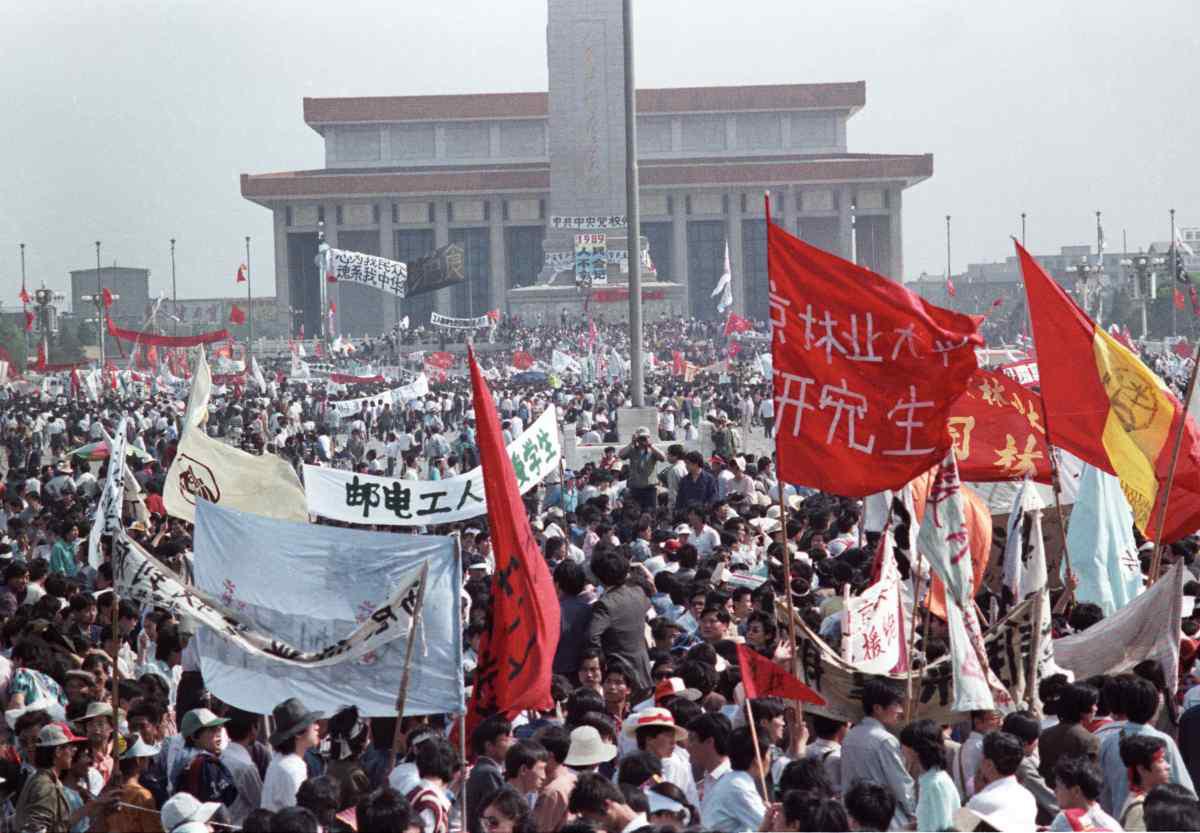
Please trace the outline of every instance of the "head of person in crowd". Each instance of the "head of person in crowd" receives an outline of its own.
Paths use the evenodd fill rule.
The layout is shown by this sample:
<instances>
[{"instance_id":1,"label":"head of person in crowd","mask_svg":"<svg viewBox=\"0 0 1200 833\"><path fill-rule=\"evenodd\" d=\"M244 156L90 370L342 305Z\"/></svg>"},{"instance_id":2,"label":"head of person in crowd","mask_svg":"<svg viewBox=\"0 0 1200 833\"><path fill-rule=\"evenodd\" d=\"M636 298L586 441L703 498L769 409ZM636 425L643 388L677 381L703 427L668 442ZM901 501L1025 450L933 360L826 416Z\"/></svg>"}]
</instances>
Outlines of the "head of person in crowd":
<instances>
[{"instance_id":1,"label":"head of person in crowd","mask_svg":"<svg viewBox=\"0 0 1200 833\"><path fill-rule=\"evenodd\" d=\"M854 831L886 831L890 827L896 806L896 799L892 790L886 786L868 781L858 780L853 782L843 798L843 802L849 823L848 829Z\"/></svg>"},{"instance_id":2,"label":"head of person in crowd","mask_svg":"<svg viewBox=\"0 0 1200 833\"><path fill-rule=\"evenodd\" d=\"M898 728L903 716L903 708L904 696L899 687L889 681L876 677L870 677L863 687L862 699L864 716L876 720L888 728L893 729Z\"/></svg>"}]
</instances>

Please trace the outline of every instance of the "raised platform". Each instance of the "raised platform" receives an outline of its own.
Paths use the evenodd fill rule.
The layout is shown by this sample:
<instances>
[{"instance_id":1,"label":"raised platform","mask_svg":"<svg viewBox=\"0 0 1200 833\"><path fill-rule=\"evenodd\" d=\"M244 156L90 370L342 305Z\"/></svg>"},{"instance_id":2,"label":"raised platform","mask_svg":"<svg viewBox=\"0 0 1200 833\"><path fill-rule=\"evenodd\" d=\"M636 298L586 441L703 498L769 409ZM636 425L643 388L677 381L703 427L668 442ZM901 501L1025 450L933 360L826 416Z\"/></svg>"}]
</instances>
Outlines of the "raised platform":
<instances>
[{"instance_id":1,"label":"raised platform","mask_svg":"<svg viewBox=\"0 0 1200 833\"><path fill-rule=\"evenodd\" d=\"M600 316L608 323L628 320L628 284L610 284L605 286L595 286L590 290L591 298L589 303L587 292L570 285L529 286L511 289L507 293L508 312L525 320L558 320L564 308L574 318L583 316L585 302L593 315ZM683 285L664 282L642 283L643 311L643 322L649 322L663 315L674 317L685 315L687 307L687 290Z\"/></svg>"}]
</instances>

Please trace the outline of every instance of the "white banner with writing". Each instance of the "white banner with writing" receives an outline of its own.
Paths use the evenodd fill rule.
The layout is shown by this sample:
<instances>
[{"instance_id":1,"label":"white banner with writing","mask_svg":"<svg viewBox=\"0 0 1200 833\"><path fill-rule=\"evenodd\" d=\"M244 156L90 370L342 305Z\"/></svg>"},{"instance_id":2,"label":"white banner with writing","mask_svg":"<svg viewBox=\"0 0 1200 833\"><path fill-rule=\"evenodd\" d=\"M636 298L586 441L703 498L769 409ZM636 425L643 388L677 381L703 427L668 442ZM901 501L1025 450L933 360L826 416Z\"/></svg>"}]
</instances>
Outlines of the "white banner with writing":
<instances>
[{"instance_id":1,"label":"white banner with writing","mask_svg":"<svg viewBox=\"0 0 1200 833\"><path fill-rule=\"evenodd\" d=\"M328 405L332 413L340 419L345 419L360 413L364 404L371 403L378 406L389 404L396 408L407 402L424 396L429 393L428 378L422 373L411 383L372 395L343 400L330 401Z\"/></svg>"},{"instance_id":2,"label":"white banner with writing","mask_svg":"<svg viewBox=\"0 0 1200 833\"><path fill-rule=\"evenodd\" d=\"M323 243L317 258L324 276L332 276L339 282L356 283L372 287L404 298L407 284L407 267L405 263L362 253L332 248Z\"/></svg>"},{"instance_id":3,"label":"white banner with writing","mask_svg":"<svg viewBox=\"0 0 1200 833\"><path fill-rule=\"evenodd\" d=\"M304 487L309 511L323 517L347 523L398 526L415 526L456 522L476 517L487 513L482 468L478 467L463 475L441 480L410 480L351 473L343 470L305 465L304 470ZM550 407L507 447L521 492L525 493L558 468L561 452L555 408Z\"/></svg>"}]
</instances>

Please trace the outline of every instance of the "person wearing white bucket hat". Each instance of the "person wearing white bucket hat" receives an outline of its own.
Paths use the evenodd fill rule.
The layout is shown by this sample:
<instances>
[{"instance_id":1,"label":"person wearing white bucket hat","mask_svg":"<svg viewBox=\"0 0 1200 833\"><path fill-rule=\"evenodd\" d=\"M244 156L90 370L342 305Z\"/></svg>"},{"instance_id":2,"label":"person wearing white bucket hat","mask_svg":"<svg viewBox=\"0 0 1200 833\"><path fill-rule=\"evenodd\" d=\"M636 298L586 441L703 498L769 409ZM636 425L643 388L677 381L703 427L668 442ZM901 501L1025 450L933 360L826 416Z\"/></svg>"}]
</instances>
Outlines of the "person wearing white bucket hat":
<instances>
[{"instance_id":1,"label":"person wearing white bucket hat","mask_svg":"<svg viewBox=\"0 0 1200 833\"><path fill-rule=\"evenodd\" d=\"M686 751L676 743L688 739L688 731L675 723L672 713L667 708L651 707L632 713L623 723L622 731L625 736L636 738L639 749L650 753L661 760L663 780L676 785L693 805L699 805L699 795L692 772L690 759Z\"/></svg>"},{"instance_id":2,"label":"person wearing white bucket hat","mask_svg":"<svg viewBox=\"0 0 1200 833\"><path fill-rule=\"evenodd\" d=\"M598 730L592 726L584 725L571 730L570 743L567 755L563 763L567 766L580 772L594 771L598 766L613 760L617 754L617 745L603 741Z\"/></svg>"},{"instance_id":3,"label":"person wearing white bucket hat","mask_svg":"<svg viewBox=\"0 0 1200 833\"><path fill-rule=\"evenodd\" d=\"M162 827L165 833L209 833L213 829L208 823L223 805L216 803L202 803L188 793L177 793L163 805L161 812Z\"/></svg>"}]
</instances>

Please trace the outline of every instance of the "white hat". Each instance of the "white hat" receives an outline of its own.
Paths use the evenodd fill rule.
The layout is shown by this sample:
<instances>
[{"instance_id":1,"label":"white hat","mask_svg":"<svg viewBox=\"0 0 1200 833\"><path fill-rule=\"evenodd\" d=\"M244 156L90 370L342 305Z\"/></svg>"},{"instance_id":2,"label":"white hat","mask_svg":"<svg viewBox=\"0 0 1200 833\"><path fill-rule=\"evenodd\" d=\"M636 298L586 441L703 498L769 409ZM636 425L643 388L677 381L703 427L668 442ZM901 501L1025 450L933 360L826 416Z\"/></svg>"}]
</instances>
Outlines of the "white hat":
<instances>
[{"instance_id":1,"label":"white hat","mask_svg":"<svg viewBox=\"0 0 1200 833\"><path fill-rule=\"evenodd\" d=\"M121 761L136 758L147 758L157 756L160 752L160 746L147 744L139 735L135 735L135 741L120 756Z\"/></svg>"},{"instance_id":2,"label":"white hat","mask_svg":"<svg viewBox=\"0 0 1200 833\"><path fill-rule=\"evenodd\" d=\"M674 528L674 535L691 535L692 531L689 525L685 523L681 523Z\"/></svg>"},{"instance_id":3,"label":"white hat","mask_svg":"<svg viewBox=\"0 0 1200 833\"><path fill-rule=\"evenodd\" d=\"M660 793L650 789L646 789L645 793L648 803L648 815L665 812L675 814L690 813L684 805Z\"/></svg>"},{"instance_id":4,"label":"white hat","mask_svg":"<svg viewBox=\"0 0 1200 833\"><path fill-rule=\"evenodd\" d=\"M674 728L677 739L686 740L688 736L687 730L677 725L670 711L660 707L654 707L631 713L625 720L622 727L622 733L628 738L635 739L638 729L654 726L662 726Z\"/></svg>"},{"instance_id":5,"label":"white hat","mask_svg":"<svg viewBox=\"0 0 1200 833\"><path fill-rule=\"evenodd\" d=\"M604 742L596 728L585 725L573 729L570 734L570 744L567 756L563 763L568 766L577 767L593 766L613 760L617 754L617 749L616 745Z\"/></svg>"},{"instance_id":6,"label":"white hat","mask_svg":"<svg viewBox=\"0 0 1200 833\"><path fill-rule=\"evenodd\" d=\"M216 802L201 803L189 793L179 792L165 802L161 810L161 819L165 833L190 833L206 829L205 824L212 818L222 805Z\"/></svg>"}]
</instances>

